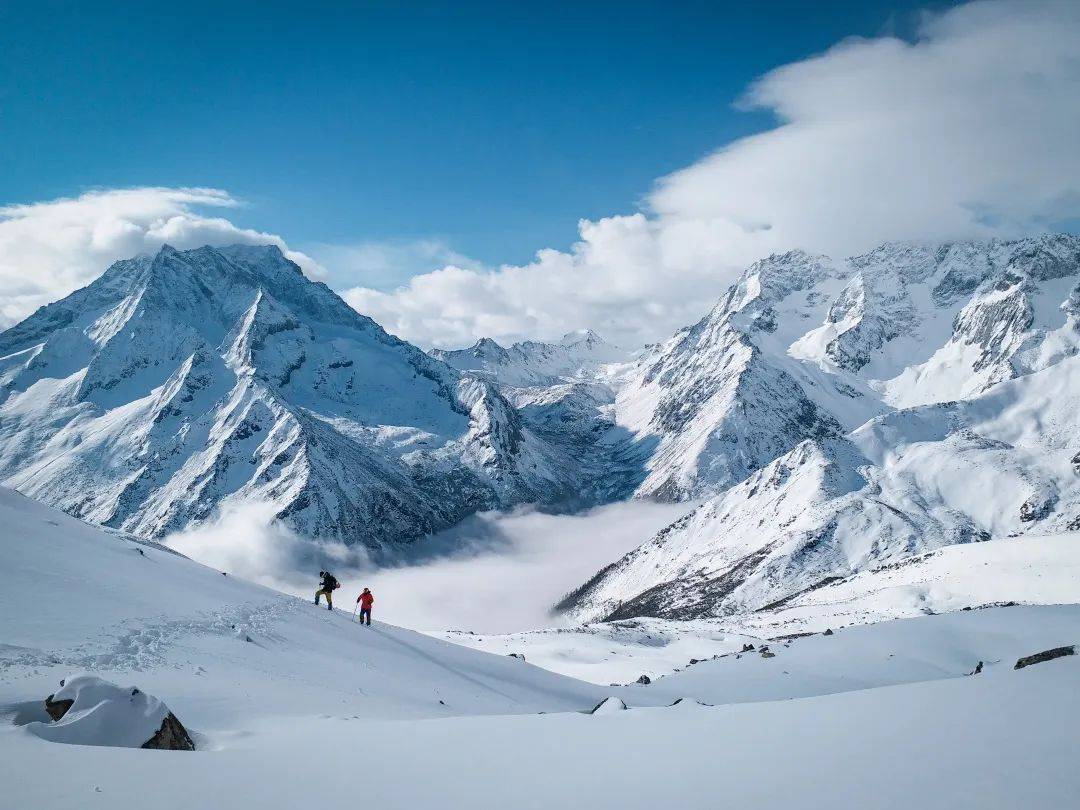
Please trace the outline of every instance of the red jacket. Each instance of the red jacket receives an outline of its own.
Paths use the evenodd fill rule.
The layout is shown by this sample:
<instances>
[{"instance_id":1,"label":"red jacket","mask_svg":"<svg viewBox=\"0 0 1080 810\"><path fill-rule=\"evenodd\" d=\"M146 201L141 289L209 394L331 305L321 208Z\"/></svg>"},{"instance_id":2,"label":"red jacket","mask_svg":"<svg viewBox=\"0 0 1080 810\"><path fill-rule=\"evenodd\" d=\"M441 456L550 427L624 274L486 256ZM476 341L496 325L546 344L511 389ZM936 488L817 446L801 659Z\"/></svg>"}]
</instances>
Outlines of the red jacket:
<instances>
[{"instance_id":1,"label":"red jacket","mask_svg":"<svg viewBox=\"0 0 1080 810\"><path fill-rule=\"evenodd\" d=\"M374 596L369 592L361 594L357 601L360 602L362 609L368 610L372 607L374 600Z\"/></svg>"}]
</instances>

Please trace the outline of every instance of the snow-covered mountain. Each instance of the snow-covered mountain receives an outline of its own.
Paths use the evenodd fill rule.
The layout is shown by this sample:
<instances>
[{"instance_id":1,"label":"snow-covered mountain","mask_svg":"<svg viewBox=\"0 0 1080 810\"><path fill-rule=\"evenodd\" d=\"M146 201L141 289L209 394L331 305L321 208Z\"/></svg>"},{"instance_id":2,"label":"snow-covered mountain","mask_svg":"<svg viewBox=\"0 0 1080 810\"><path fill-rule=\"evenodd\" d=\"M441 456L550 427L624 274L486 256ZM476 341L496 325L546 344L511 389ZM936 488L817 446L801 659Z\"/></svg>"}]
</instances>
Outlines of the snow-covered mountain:
<instances>
[{"instance_id":1,"label":"snow-covered mountain","mask_svg":"<svg viewBox=\"0 0 1080 810\"><path fill-rule=\"evenodd\" d=\"M1080 527L1076 434L1080 424L1080 322L1080 239L1063 234L1008 242L960 243L931 248L893 244L842 262L794 252L755 263L704 320L676 335L644 362L616 399L616 421L637 436L658 442L638 494L674 499L708 498L698 509L604 570L562 602L561 607L583 618L647 615L688 618L758 609L855 573L883 566L944 545Z\"/></svg>"},{"instance_id":2,"label":"snow-covered mountain","mask_svg":"<svg viewBox=\"0 0 1080 810\"><path fill-rule=\"evenodd\" d=\"M84 519L154 537L207 519L234 501L259 500L301 534L383 547L450 526L474 511L528 502L573 509L632 496L705 502L694 513L597 575L561 605L580 616L702 616L761 607L826 582L954 543L1069 527L1080 516L1074 482L1080 302L1080 239L1062 234L1021 240L924 246L894 243L844 261L792 251L753 264L705 318L635 359L591 332L575 333L554 344L521 343L505 348L488 339L467 350L424 352L389 335L270 248L207 248L120 261L95 282L0 335L0 481ZM970 496L973 479L993 489L993 501Z\"/></svg>"},{"instance_id":3,"label":"snow-covered mountain","mask_svg":"<svg viewBox=\"0 0 1080 810\"><path fill-rule=\"evenodd\" d=\"M609 343L590 329L569 333L556 343L529 341L515 343L506 349L490 338L481 339L471 347L458 350L433 349L431 355L466 373L490 381L517 410L527 428L560 456L578 461L576 506L591 506L630 497L641 483L650 442L639 442L623 427L616 424L615 401L617 393L636 366L635 354Z\"/></svg>"},{"instance_id":4,"label":"snow-covered mountain","mask_svg":"<svg viewBox=\"0 0 1080 810\"><path fill-rule=\"evenodd\" d=\"M592 380L602 375L605 366L624 362L629 359L629 353L607 342L593 331L588 329L569 333L556 343L529 341L515 343L506 348L489 338L483 338L469 348L456 350L432 349L431 355L460 370L489 380L502 386L515 388L549 386L573 380Z\"/></svg>"},{"instance_id":5,"label":"snow-covered mountain","mask_svg":"<svg viewBox=\"0 0 1080 810\"><path fill-rule=\"evenodd\" d=\"M957 399L979 393L994 383L1047 367L1076 352L1080 342L1077 321L1080 298L1080 237L1050 235L1026 240L956 243L933 247L889 243L868 254L841 261L795 252L770 257L752 265L705 318L674 336L645 358L618 395L616 420L639 438L658 442L638 494L684 500L714 493L739 481L805 439L836 437L893 408Z\"/></svg>"},{"instance_id":6,"label":"snow-covered mountain","mask_svg":"<svg viewBox=\"0 0 1080 810\"><path fill-rule=\"evenodd\" d=\"M181 253L167 246L155 255L115 263L95 283L43 309L0 335L0 481L79 517L153 537L209 519L224 503L248 499L271 505L277 516L307 537L331 537L372 547L412 540L450 525L474 511L522 502L558 502L577 491L573 463L530 433L517 412L488 381L461 373L395 337L353 310L323 284L310 281L274 247L202 248Z\"/></svg>"}]
</instances>

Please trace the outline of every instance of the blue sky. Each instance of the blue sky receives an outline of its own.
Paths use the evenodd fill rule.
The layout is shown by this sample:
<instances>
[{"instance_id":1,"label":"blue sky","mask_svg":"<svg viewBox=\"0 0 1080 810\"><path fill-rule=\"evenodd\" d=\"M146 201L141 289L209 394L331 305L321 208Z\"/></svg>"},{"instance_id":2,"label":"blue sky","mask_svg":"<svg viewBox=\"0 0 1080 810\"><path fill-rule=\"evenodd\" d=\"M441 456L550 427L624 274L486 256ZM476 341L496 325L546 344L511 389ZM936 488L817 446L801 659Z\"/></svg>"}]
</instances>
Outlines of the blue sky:
<instances>
[{"instance_id":1,"label":"blue sky","mask_svg":"<svg viewBox=\"0 0 1080 810\"><path fill-rule=\"evenodd\" d=\"M464 346L478 339L552 339L586 327L628 346L659 340L701 317L748 265L765 255L796 249L845 258L897 239L923 242L1020 237L1080 224L1080 4L1074 0L877 0L674 3L235 4L0 2L0 328L89 282L114 260L172 245L273 243L394 334L423 346Z\"/></svg>"},{"instance_id":2,"label":"blue sky","mask_svg":"<svg viewBox=\"0 0 1080 810\"><path fill-rule=\"evenodd\" d=\"M578 219L633 212L656 178L695 161L720 145L771 125L768 113L737 111L732 106L752 80L774 67L818 52L849 35L911 34L918 9L942 7L942 2L781 1L736 3L180 3L4 2L0 11L0 203L30 203L102 187L199 186L223 188L249 205L228 215L233 222L281 234L301 250L319 245L435 238L482 263L525 262L541 247L566 248L576 237ZM367 281L383 288L399 281L393 273Z\"/></svg>"}]
</instances>

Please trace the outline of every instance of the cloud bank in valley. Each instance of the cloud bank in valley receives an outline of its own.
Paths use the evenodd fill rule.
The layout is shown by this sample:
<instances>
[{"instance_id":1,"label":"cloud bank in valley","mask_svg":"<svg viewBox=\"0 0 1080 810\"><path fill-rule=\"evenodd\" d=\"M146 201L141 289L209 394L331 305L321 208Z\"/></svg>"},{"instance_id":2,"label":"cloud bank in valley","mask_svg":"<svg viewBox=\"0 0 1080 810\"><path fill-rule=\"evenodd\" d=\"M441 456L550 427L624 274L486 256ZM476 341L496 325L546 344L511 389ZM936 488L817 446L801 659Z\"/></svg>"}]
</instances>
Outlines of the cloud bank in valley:
<instances>
[{"instance_id":1,"label":"cloud bank in valley","mask_svg":"<svg viewBox=\"0 0 1080 810\"><path fill-rule=\"evenodd\" d=\"M359 287L344 292L350 303L402 337L425 345L458 346L485 335L504 340L553 337L587 325L627 346L660 338L697 319L746 264L766 255L795 248L841 256L865 251L888 239L926 241L1020 235L1057 226L1080 215L1080 31L1080 5L1067 0L977 2L923 18L914 42L891 37L846 40L820 55L775 69L750 87L740 104L776 114L776 128L732 143L695 164L658 181L642 213L580 222L580 240L570 251L542 250L532 264L489 271L451 266L417 276L399 290L385 292Z\"/></svg>"},{"instance_id":2,"label":"cloud bank in valley","mask_svg":"<svg viewBox=\"0 0 1080 810\"><path fill-rule=\"evenodd\" d=\"M552 515L524 508L507 514L482 513L408 551L415 556L401 564L380 567L369 559L363 548L305 540L272 520L273 515L258 503L224 505L219 519L166 538L165 544L205 564L307 599L313 598L318 571L329 567L344 585L336 598L338 606L351 612L361 588L369 586L376 595L378 619L426 631L460 627L486 633L518 631L553 625L550 609L565 593L691 509L693 504L662 504L634 501L603 506L578 515Z\"/></svg>"}]
</instances>

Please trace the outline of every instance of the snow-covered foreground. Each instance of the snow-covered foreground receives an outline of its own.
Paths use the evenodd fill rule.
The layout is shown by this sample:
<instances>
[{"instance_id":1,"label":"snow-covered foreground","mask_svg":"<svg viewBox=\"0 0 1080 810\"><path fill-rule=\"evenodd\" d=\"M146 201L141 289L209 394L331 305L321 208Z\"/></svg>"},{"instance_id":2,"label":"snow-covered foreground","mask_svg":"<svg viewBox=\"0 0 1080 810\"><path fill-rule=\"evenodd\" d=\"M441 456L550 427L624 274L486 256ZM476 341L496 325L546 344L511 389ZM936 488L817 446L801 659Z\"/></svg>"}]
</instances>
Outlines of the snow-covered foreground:
<instances>
[{"instance_id":1,"label":"snow-covered foreground","mask_svg":"<svg viewBox=\"0 0 1080 810\"><path fill-rule=\"evenodd\" d=\"M918 684L804 700L730 706L640 709L596 717L574 714L365 723L339 718L304 718L238 739L226 750L198 754L52 746L42 741L6 747L4 768L34 778L4 779L12 807L142 807L148 796L160 808L221 807L297 808L311 805L313 798L388 808L582 808L729 807L987 808L1061 808L1073 806L1080 784L1075 768L1076 725L1062 720L1080 712L1079 666L1064 660L1017 673Z\"/></svg>"},{"instance_id":2,"label":"snow-covered foreground","mask_svg":"<svg viewBox=\"0 0 1080 810\"><path fill-rule=\"evenodd\" d=\"M271 719L326 714L371 717L434 717L460 714L553 711L589 708L605 694L601 690L506 657L482 654L379 622L367 629L349 620L355 594L338 591L339 610L331 613L303 600L227 576L158 547L139 544L79 521L0 487L0 525L5 526L0 594L0 664L6 696L36 701L57 688L59 678L86 669L115 681L131 681L167 702L180 719L216 745L236 728Z\"/></svg>"},{"instance_id":3,"label":"snow-covered foreground","mask_svg":"<svg viewBox=\"0 0 1080 810\"><path fill-rule=\"evenodd\" d=\"M491 634L450 631L437 636L487 652L524 654L527 660L553 671L601 684L630 682L644 674L654 678L685 666L691 659L706 659L741 649L743 644L782 636L885 621L1009 602L1036 605L1080 603L1080 532L1040 537L1012 538L948 547L871 571L862 572L804 594L774 608L717 619L682 621L645 618L505 634Z\"/></svg>"},{"instance_id":4,"label":"snow-covered foreground","mask_svg":"<svg viewBox=\"0 0 1080 810\"><path fill-rule=\"evenodd\" d=\"M1080 796L1080 777L1072 763L1080 729L1067 719L1080 714L1080 656L1071 656L1014 672L1014 658L1080 640L1080 606L998 608L892 622L772 643L773 658L750 654L704 662L643 687L602 687L561 676L509 657L485 654L380 623L368 629L299 600L218 573L169 552L88 526L9 491L0 489L0 740L0 778L5 806L45 808L292 808L339 802L406 808L663 807L1060 808ZM199 750L194 753L58 744L33 733L48 721L41 702L63 678L83 670L160 697L191 731ZM621 697L631 709L596 716L582 713L610 694ZM986 663L981 675L962 678L980 659Z\"/></svg>"}]
</instances>

